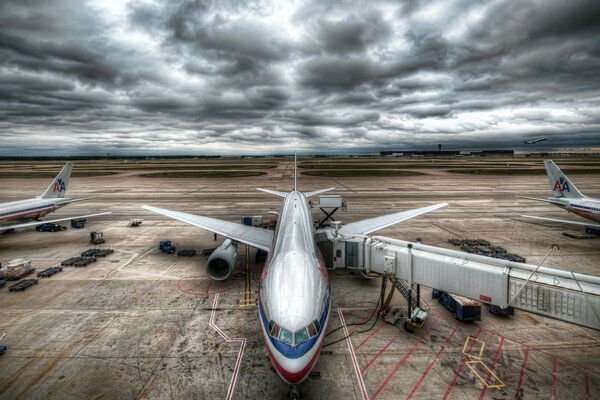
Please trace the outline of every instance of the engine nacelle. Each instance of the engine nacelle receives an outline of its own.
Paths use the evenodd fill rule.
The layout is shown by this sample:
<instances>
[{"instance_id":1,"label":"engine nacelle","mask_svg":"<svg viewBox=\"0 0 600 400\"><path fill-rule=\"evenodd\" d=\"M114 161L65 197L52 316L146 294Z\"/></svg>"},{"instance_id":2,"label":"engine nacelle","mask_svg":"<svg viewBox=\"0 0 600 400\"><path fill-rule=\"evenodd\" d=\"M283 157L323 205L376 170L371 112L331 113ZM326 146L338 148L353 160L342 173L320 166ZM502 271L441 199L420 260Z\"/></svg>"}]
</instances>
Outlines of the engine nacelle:
<instances>
[{"instance_id":1,"label":"engine nacelle","mask_svg":"<svg viewBox=\"0 0 600 400\"><path fill-rule=\"evenodd\" d=\"M236 247L230 239L226 239L223 244L215 249L208 259L207 264L207 271L210 278L219 281L227 279L233 271L237 263L237 256L238 256Z\"/></svg>"}]
</instances>

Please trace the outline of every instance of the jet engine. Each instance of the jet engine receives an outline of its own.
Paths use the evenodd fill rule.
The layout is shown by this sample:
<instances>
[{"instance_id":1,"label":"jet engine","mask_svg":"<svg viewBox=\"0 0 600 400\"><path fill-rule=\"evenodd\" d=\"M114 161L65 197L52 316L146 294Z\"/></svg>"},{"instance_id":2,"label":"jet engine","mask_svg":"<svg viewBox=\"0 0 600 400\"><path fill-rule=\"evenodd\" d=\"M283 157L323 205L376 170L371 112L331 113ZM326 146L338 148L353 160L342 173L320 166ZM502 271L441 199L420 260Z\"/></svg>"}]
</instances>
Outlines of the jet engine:
<instances>
[{"instance_id":1,"label":"jet engine","mask_svg":"<svg viewBox=\"0 0 600 400\"><path fill-rule=\"evenodd\" d=\"M219 281L227 279L231 274L237 263L237 249L233 242L229 238L223 242L223 244L215 249L208 259L207 264L207 271L210 278Z\"/></svg>"}]
</instances>

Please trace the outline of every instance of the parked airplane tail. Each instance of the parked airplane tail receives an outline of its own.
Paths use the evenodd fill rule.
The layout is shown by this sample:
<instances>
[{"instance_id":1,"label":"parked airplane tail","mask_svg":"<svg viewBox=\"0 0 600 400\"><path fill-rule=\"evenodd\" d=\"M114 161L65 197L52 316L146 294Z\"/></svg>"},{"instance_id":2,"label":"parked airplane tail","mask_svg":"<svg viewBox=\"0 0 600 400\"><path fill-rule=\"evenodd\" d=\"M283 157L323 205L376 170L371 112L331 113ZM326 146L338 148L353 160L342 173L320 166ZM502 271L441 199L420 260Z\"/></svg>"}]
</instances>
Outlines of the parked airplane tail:
<instances>
[{"instance_id":1,"label":"parked airplane tail","mask_svg":"<svg viewBox=\"0 0 600 400\"><path fill-rule=\"evenodd\" d=\"M576 198L585 197L567 177L556 165L552 160L546 160L544 161L546 172L547 172L551 189L555 197Z\"/></svg>"},{"instance_id":2,"label":"parked airplane tail","mask_svg":"<svg viewBox=\"0 0 600 400\"><path fill-rule=\"evenodd\" d=\"M41 196L41 198L61 198L65 195L73 167L73 162L69 160L66 164L56 177L53 180L45 192Z\"/></svg>"}]
</instances>

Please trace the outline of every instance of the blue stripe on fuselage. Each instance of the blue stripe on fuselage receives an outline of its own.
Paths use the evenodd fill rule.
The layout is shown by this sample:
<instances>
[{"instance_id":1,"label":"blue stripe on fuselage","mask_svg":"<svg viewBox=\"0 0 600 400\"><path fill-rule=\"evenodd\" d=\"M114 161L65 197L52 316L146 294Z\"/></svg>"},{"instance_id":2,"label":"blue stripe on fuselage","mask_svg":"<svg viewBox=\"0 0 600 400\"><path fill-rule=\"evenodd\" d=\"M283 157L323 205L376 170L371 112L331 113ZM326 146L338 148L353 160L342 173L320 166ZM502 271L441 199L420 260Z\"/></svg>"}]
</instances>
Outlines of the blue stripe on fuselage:
<instances>
[{"instance_id":1,"label":"blue stripe on fuselage","mask_svg":"<svg viewBox=\"0 0 600 400\"><path fill-rule=\"evenodd\" d=\"M320 326L320 330L316 336L303 343L296 346L293 346L276 339L269 334L268 324L269 322L264 311L262 304L262 300L259 293L258 305L259 303L259 313L268 338L276 349L287 358L292 359L296 359L301 357L307 353L316 343L321 335L326 330L324 325L329 311L330 297L328 292L327 302L319 322Z\"/></svg>"}]
</instances>

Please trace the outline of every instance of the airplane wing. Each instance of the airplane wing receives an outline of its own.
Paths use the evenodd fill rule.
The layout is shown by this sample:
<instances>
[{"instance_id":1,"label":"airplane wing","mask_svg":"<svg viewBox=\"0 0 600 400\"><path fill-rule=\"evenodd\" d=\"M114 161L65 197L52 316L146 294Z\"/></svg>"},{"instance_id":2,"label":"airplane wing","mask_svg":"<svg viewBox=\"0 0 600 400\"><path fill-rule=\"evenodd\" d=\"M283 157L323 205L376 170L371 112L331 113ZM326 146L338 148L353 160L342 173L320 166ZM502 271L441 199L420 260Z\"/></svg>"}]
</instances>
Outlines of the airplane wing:
<instances>
[{"instance_id":1,"label":"airplane wing","mask_svg":"<svg viewBox=\"0 0 600 400\"><path fill-rule=\"evenodd\" d=\"M12 225L8 225L0 226L0 231L3 231L13 229L36 226L47 223L52 223L82 218L88 218L103 215L111 214L111 212L104 212L102 213L93 214L87 215L77 216L73 216L61 218L49 220L43 220L24 223Z\"/></svg>"},{"instance_id":2,"label":"airplane wing","mask_svg":"<svg viewBox=\"0 0 600 400\"><path fill-rule=\"evenodd\" d=\"M543 217L534 216L526 215L518 215L521 217L533 219L543 220L546 221L557 222L567 224L597 228L600 228L600 224L588 223L586 222L574 221L558 219Z\"/></svg>"},{"instance_id":3,"label":"airplane wing","mask_svg":"<svg viewBox=\"0 0 600 400\"><path fill-rule=\"evenodd\" d=\"M257 190L267 193L271 194L284 198L289 194L287 193L274 190L267 189L261 188L257 188Z\"/></svg>"},{"instance_id":4,"label":"airplane wing","mask_svg":"<svg viewBox=\"0 0 600 400\"><path fill-rule=\"evenodd\" d=\"M321 189L309 192L305 192L304 194L306 198L329 191L333 190L336 188L334 187L329 187L331 188Z\"/></svg>"},{"instance_id":5,"label":"airplane wing","mask_svg":"<svg viewBox=\"0 0 600 400\"><path fill-rule=\"evenodd\" d=\"M563 206L567 205L565 203L560 201L549 199L545 199L529 197L521 196L516 196L516 197L524 199L532 200L536 201L545 202L555 205Z\"/></svg>"},{"instance_id":6,"label":"airplane wing","mask_svg":"<svg viewBox=\"0 0 600 400\"><path fill-rule=\"evenodd\" d=\"M142 205L143 208L166 216L201 228L262 250L269 251L273 238L273 231L261 228L254 227L208 217L165 209L146 205Z\"/></svg>"},{"instance_id":7,"label":"airplane wing","mask_svg":"<svg viewBox=\"0 0 600 400\"><path fill-rule=\"evenodd\" d=\"M444 202L434 205L417 209L405 211L360 221L348 224L341 227L339 231L342 234L359 235L368 234L395 224L418 216L425 213L447 206L449 204Z\"/></svg>"}]
</instances>

